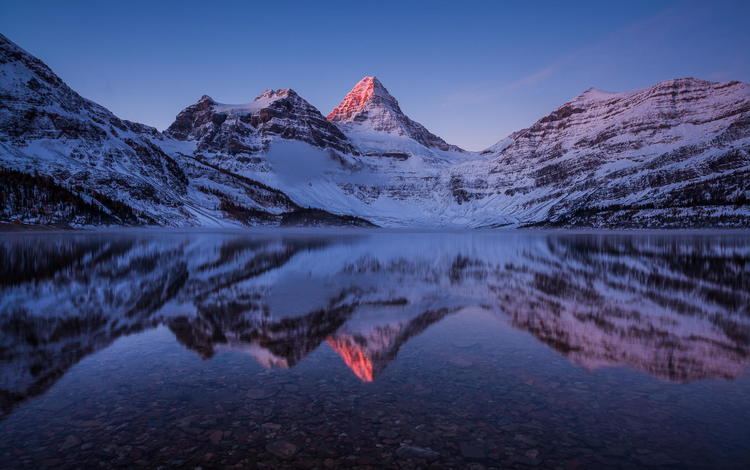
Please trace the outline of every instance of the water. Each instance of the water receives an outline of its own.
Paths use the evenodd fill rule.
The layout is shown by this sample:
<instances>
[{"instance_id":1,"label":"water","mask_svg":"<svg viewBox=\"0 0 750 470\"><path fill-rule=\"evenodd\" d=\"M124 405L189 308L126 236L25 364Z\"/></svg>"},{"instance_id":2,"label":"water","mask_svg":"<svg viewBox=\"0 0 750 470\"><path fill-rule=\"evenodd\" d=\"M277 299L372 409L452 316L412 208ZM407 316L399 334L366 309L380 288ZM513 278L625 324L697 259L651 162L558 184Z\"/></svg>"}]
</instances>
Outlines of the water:
<instances>
[{"instance_id":1,"label":"water","mask_svg":"<svg viewBox=\"0 0 750 470\"><path fill-rule=\"evenodd\" d=\"M0 468L550 468L750 468L750 235L736 232L694 234L674 233L599 234L525 233L211 233L154 231L113 234L8 234L0 236Z\"/></svg>"}]
</instances>

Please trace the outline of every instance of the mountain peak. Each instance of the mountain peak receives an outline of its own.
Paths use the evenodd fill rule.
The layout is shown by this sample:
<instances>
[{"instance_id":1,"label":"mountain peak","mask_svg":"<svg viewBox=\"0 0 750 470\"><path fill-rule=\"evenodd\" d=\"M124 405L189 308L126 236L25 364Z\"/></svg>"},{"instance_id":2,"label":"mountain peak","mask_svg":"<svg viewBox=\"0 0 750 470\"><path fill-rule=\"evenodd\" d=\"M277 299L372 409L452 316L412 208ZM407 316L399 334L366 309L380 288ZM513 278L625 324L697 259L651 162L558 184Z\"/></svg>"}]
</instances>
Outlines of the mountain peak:
<instances>
[{"instance_id":1,"label":"mountain peak","mask_svg":"<svg viewBox=\"0 0 750 470\"><path fill-rule=\"evenodd\" d=\"M349 154L357 154L357 150L339 128L325 119L321 112L290 88L273 90L269 88L262 92L250 102L235 104L220 103L205 95L196 103L183 109L164 133L171 138L178 140L192 140L197 142L197 149L203 152L213 152L233 155L242 153L253 154L267 150L272 139L298 140L320 148L327 148Z\"/></svg>"},{"instance_id":2,"label":"mountain peak","mask_svg":"<svg viewBox=\"0 0 750 470\"><path fill-rule=\"evenodd\" d=\"M326 118L332 122L350 122L356 120L358 115L366 111L368 105L387 107L390 112L396 114L403 114L396 100L375 76L366 76L358 82L344 98L338 106L332 110Z\"/></svg>"},{"instance_id":3,"label":"mountain peak","mask_svg":"<svg viewBox=\"0 0 750 470\"><path fill-rule=\"evenodd\" d=\"M371 97L386 97L393 98L384 86L377 77L373 76L367 76L362 79L357 85L361 85L367 89Z\"/></svg>"},{"instance_id":4,"label":"mountain peak","mask_svg":"<svg viewBox=\"0 0 750 470\"><path fill-rule=\"evenodd\" d=\"M396 98L392 96L376 76L366 76L359 81L336 107L327 116L328 121L335 123L350 131L370 131L410 138L426 147L436 148L442 150L463 151L459 148L448 144L443 140L431 133L422 125L412 120L403 113Z\"/></svg>"},{"instance_id":5,"label":"mountain peak","mask_svg":"<svg viewBox=\"0 0 750 470\"><path fill-rule=\"evenodd\" d=\"M254 99L255 102L269 100L271 101L289 96L298 96L294 90L289 88L276 90L269 88L265 90Z\"/></svg>"},{"instance_id":6,"label":"mountain peak","mask_svg":"<svg viewBox=\"0 0 750 470\"><path fill-rule=\"evenodd\" d=\"M622 93L615 92L611 92L592 87L590 87L583 92L572 100L571 102L579 102L598 101L605 100L617 97L618 95L622 95Z\"/></svg>"}]
</instances>

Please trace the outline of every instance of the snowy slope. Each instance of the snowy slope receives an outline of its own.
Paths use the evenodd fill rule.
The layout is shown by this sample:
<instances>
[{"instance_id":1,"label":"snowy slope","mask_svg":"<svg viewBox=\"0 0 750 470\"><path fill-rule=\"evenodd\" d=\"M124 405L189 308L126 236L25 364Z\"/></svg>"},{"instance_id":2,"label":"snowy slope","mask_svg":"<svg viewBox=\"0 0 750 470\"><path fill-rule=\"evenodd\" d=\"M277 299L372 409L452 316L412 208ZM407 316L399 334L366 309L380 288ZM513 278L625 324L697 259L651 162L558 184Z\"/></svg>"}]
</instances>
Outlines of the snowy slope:
<instances>
[{"instance_id":1,"label":"snowy slope","mask_svg":"<svg viewBox=\"0 0 750 470\"><path fill-rule=\"evenodd\" d=\"M291 89L267 90L250 103L235 105L221 104L206 96L180 112L166 132L117 118L106 109L79 96L40 61L0 35L0 222L85 226L103 224L147 224L171 226L205 226L291 224L376 224L381 226L466 228L538 225L613 227L750 227L750 85L738 82L715 83L690 78L664 81L652 87L617 94L590 89L522 131L517 131L481 153L467 152L450 145L404 115L395 99L374 76L362 79L327 118Z\"/></svg>"},{"instance_id":2,"label":"snowy slope","mask_svg":"<svg viewBox=\"0 0 750 470\"><path fill-rule=\"evenodd\" d=\"M68 87L45 65L0 34L0 161L4 168L29 173L36 172L54 177L56 182L82 195L85 200L121 221L130 218L143 222L168 223L168 219L181 216L181 200L187 192L187 179L177 163L153 143L159 136L154 128L119 119L104 108L83 98ZM126 213L111 200L126 202L135 214Z\"/></svg>"},{"instance_id":3,"label":"snowy slope","mask_svg":"<svg viewBox=\"0 0 750 470\"><path fill-rule=\"evenodd\" d=\"M738 82L717 83L688 78L663 81L652 87L623 93L611 93L590 89L543 118L529 128L515 133L489 150L492 161L477 167L457 167L454 174L461 175L462 185L479 203L492 197L494 206L522 223L549 222L567 225L621 226L726 225L748 226L748 199L750 192L750 85Z\"/></svg>"}]
</instances>

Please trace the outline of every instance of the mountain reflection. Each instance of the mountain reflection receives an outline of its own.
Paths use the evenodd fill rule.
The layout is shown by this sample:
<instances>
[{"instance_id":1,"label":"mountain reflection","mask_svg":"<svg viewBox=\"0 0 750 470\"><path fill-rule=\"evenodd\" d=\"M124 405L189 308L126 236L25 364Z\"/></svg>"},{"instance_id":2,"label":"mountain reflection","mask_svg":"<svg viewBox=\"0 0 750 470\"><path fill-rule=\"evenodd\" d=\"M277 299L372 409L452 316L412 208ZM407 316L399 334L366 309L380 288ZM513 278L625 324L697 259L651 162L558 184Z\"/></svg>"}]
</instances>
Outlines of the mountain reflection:
<instances>
[{"instance_id":1,"label":"mountain reflection","mask_svg":"<svg viewBox=\"0 0 750 470\"><path fill-rule=\"evenodd\" d=\"M362 381L374 381L408 340L447 316L469 307L494 311L582 367L624 366L675 382L738 377L748 366L750 351L750 240L739 235L701 236L673 235L451 234L269 235L144 233L136 234L8 235L0 240L0 402L4 415L25 399L43 393L74 364L124 335L166 324L181 344L207 359L223 348L245 351L266 367L293 367L325 342Z\"/></svg>"}]
</instances>

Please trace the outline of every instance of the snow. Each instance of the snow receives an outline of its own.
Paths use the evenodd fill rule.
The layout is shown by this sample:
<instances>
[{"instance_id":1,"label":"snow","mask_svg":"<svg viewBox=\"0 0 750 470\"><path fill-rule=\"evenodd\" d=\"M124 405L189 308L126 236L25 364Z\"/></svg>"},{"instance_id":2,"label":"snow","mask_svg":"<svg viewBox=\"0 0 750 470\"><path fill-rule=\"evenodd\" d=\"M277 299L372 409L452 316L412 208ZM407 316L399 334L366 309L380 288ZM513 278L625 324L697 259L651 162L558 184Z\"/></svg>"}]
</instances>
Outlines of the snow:
<instances>
[{"instance_id":1,"label":"snow","mask_svg":"<svg viewBox=\"0 0 750 470\"><path fill-rule=\"evenodd\" d=\"M724 198L747 192L742 175L750 170L750 139L746 124L750 107L750 86L737 82L717 83L691 79L668 80L651 87L616 94L591 88L528 128L514 133L481 153L466 152L448 144L402 113L397 101L375 77L364 77L325 120L320 112L290 89L264 91L249 104L219 104L207 97L185 111L190 131L180 136L120 120L102 107L77 95L39 62L2 37L0 44L12 59L0 64L0 90L10 98L0 103L0 128L18 128L18 116L33 115L23 136L0 135L0 160L5 168L53 176L56 182L95 204L96 193L121 202L159 224L171 226L219 226L239 224L219 209L223 203L279 215L298 206L324 209L335 214L359 216L382 226L443 227L485 227L549 221L581 209L656 202L668 208L671 201L721 177ZM700 209L678 208L688 216L729 214L741 221L750 214L746 206ZM258 126L243 118L286 98L287 113L280 111ZM666 209L640 211L637 217L663 217ZM213 127L214 113L229 114L218 129Z\"/></svg>"},{"instance_id":2,"label":"snow","mask_svg":"<svg viewBox=\"0 0 750 470\"><path fill-rule=\"evenodd\" d=\"M572 101L582 103L582 102L599 101L611 100L617 98L625 97L628 96L628 93L610 92L598 89L593 87L588 89L581 94Z\"/></svg>"}]
</instances>

